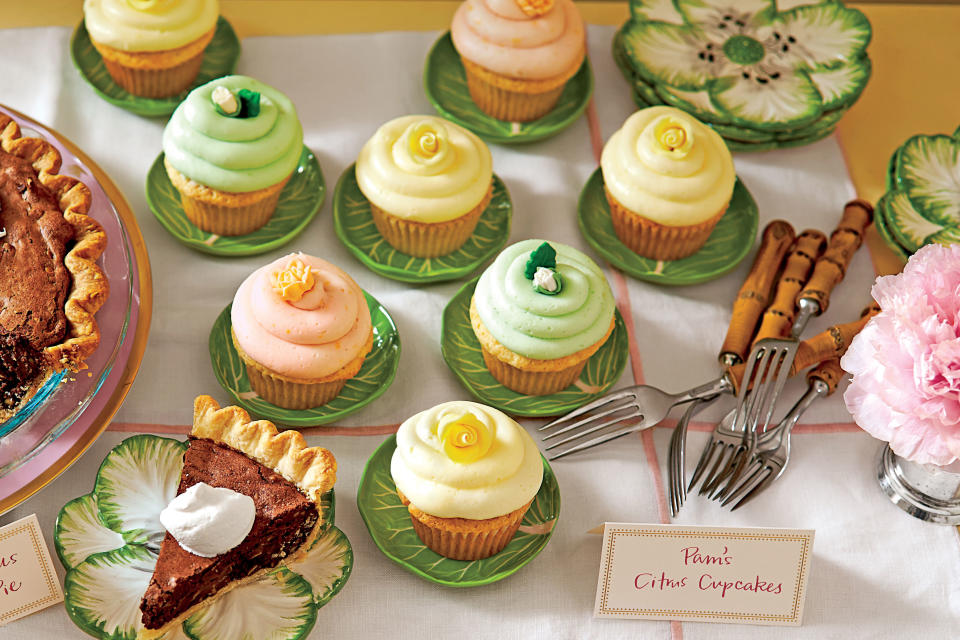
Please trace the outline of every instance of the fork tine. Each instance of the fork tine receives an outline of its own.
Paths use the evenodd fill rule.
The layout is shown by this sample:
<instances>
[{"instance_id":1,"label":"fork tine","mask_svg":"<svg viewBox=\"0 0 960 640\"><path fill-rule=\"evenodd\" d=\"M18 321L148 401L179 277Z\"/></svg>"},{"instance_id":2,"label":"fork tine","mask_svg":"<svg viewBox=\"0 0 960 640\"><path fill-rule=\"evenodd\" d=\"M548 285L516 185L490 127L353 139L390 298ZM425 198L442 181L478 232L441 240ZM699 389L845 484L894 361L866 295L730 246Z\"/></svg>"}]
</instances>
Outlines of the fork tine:
<instances>
[{"instance_id":1,"label":"fork tine","mask_svg":"<svg viewBox=\"0 0 960 640\"><path fill-rule=\"evenodd\" d=\"M767 467L765 468L770 471L763 479L750 490L735 504L731 507L731 512L736 510L754 498L773 482L776 477L771 468Z\"/></svg>"},{"instance_id":2,"label":"fork tine","mask_svg":"<svg viewBox=\"0 0 960 640\"><path fill-rule=\"evenodd\" d=\"M544 447L544 450L551 450L561 445L581 438L596 432L615 425L618 423L635 418L640 418L640 424L643 424L643 416L638 407L633 406L633 413L620 416L616 416L594 424L589 428L581 430L558 441L552 443L548 446Z\"/></svg>"},{"instance_id":3,"label":"fork tine","mask_svg":"<svg viewBox=\"0 0 960 640\"><path fill-rule=\"evenodd\" d=\"M731 466L725 474L716 484L716 490L710 498L714 500L721 500L737 484L745 469L755 458L755 454L757 447L757 436L756 431L744 432L744 440L738 453L735 465L731 462Z\"/></svg>"},{"instance_id":4,"label":"fork tine","mask_svg":"<svg viewBox=\"0 0 960 640\"><path fill-rule=\"evenodd\" d=\"M708 489L712 484L717 475L729 462L729 455L732 455L733 446L725 442L720 441L720 453L711 469L704 478L698 493L704 496L708 495Z\"/></svg>"},{"instance_id":5,"label":"fork tine","mask_svg":"<svg viewBox=\"0 0 960 640\"><path fill-rule=\"evenodd\" d=\"M600 413L594 414L586 417L562 428L545 435L543 439L545 441L556 437L582 426L591 424L609 415L622 411L632 409L637 409L636 405L631 401L627 401L619 404ZM584 432L589 434L589 431Z\"/></svg>"},{"instance_id":6,"label":"fork tine","mask_svg":"<svg viewBox=\"0 0 960 640\"><path fill-rule=\"evenodd\" d=\"M676 516L683 501L678 493L677 474L677 462L676 458L677 454L677 443L679 439L679 429L675 426L670 442L668 453L669 497L669 505L671 518Z\"/></svg>"},{"instance_id":7,"label":"fork tine","mask_svg":"<svg viewBox=\"0 0 960 640\"><path fill-rule=\"evenodd\" d=\"M634 391L630 389L621 391L604 396L542 426L537 430L542 431L552 428L591 411L601 407L611 402L636 395Z\"/></svg>"},{"instance_id":8,"label":"fork tine","mask_svg":"<svg viewBox=\"0 0 960 640\"><path fill-rule=\"evenodd\" d=\"M755 417L760 409L762 399L766 390L765 381L769 373L774 350L764 347L759 357L760 361L752 378L745 378L741 384L749 387L744 400L741 414L739 413L741 409L738 405L738 421L734 425L734 429L751 430L750 424L755 422ZM742 415L742 423L739 419Z\"/></svg>"},{"instance_id":9,"label":"fork tine","mask_svg":"<svg viewBox=\"0 0 960 640\"><path fill-rule=\"evenodd\" d=\"M762 475L766 467L762 461L755 458L746 470L737 486L721 502L721 506L725 506L731 502L737 500L762 480Z\"/></svg>"},{"instance_id":10,"label":"fork tine","mask_svg":"<svg viewBox=\"0 0 960 640\"><path fill-rule=\"evenodd\" d=\"M715 445L722 445L719 441L713 439L711 434L711 438L706 444L689 483L686 490L690 492L700 479L708 467L713 456Z\"/></svg>"},{"instance_id":11,"label":"fork tine","mask_svg":"<svg viewBox=\"0 0 960 640\"><path fill-rule=\"evenodd\" d=\"M558 452L554 452L552 455L548 456L548 460L553 461L573 453L585 450L623 436L642 430L646 426L641 423L628 427L620 431L613 432L602 435L583 443L578 444L568 449ZM561 444L557 443L554 446Z\"/></svg>"},{"instance_id":12,"label":"fork tine","mask_svg":"<svg viewBox=\"0 0 960 640\"><path fill-rule=\"evenodd\" d=\"M778 398L789 376L789 371L792 360L790 357L791 348L785 348L783 352L783 356L778 370L775 385L770 380L768 383L773 389L767 410L765 414L763 422L759 426L761 432L765 432L769 424Z\"/></svg>"}]
</instances>

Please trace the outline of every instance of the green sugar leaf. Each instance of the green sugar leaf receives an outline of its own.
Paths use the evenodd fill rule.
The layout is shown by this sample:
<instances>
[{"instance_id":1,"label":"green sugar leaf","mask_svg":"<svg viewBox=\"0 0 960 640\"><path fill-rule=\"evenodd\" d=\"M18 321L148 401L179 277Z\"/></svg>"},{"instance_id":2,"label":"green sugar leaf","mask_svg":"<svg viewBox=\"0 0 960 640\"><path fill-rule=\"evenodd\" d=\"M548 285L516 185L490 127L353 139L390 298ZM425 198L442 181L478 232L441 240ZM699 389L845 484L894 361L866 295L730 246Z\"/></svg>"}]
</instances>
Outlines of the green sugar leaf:
<instances>
[{"instance_id":1,"label":"green sugar leaf","mask_svg":"<svg viewBox=\"0 0 960 640\"><path fill-rule=\"evenodd\" d=\"M236 117L245 118L250 118L258 116L260 112L260 93L246 89L241 89L236 93L241 102L240 114Z\"/></svg>"},{"instance_id":2,"label":"green sugar leaf","mask_svg":"<svg viewBox=\"0 0 960 640\"><path fill-rule=\"evenodd\" d=\"M532 252L526 264L524 274L527 280L533 280L534 275L538 267L543 267L552 269L556 269L556 251L549 243L544 242Z\"/></svg>"}]
</instances>

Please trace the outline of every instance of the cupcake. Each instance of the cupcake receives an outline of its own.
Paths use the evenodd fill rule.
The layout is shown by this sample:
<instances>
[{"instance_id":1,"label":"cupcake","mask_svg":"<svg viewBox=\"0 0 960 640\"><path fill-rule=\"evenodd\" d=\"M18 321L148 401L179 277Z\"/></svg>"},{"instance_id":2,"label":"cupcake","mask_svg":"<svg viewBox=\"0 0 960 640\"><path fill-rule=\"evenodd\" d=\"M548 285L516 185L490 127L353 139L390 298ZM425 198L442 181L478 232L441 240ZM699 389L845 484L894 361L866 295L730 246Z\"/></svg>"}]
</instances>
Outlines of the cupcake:
<instances>
[{"instance_id":1,"label":"cupcake","mask_svg":"<svg viewBox=\"0 0 960 640\"><path fill-rule=\"evenodd\" d=\"M492 197L492 160L488 146L473 133L439 117L414 115L397 118L381 126L362 148L356 163L356 177L359 188L369 202L376 227L389 244L402 253L423 258L445 255L457 250L468 240Z\"/></svg>"},{"instance_id":2,"label":"cupcake","mask_svg":"<svg viewBox=\"0 0 960 640\"><path fill-rule=\"evenodd\" d=\"M466 0L455 13L451 29L452 40L465 68L468 87L472 99L481 110L500 121L525 122L541 118L553 109L569 79L577 73L586 56L585 35L583 21L572 0Z\"/></svg>"},{"instance_id":3,"label":"cupcake","mask_svg":"<svg viewBox=\"0 0 960 640\"><path fill-rule=\"evenodd\" d=\"M704 245L729 204L736 178L732 157L722 138L714 131L683 111L670 107L659 106L640 110L628 118L620 129L612 135L603 148L601 167L615 233L624 244L637 254L654 260L675 260L694 254Z\"/></svg>"},{"instance_id":4,"label":"cupcake","mask_svg":"<svg viewBox=\"0 0 960 640\"><path fill-rule=\"evenodd\" d=\"M583 253L561 243L547 243L540 240L526 240L506 248L480 277L471 301L470 316L473 330L480 343L485 364L494 378L510 389L526 395L543 395L558 392L577 381L586 362L608 339L614 327L614 297L600 268Z\"/></svg>"},{"instance_id":5,"label":"cupcake","mask_svg":"<svg viewBox=\"0 0 960 640\"><path fill-rule=\"evenodd\" d=\"M448 558L470 561L489 557L501 551L513 537L542 484L543 464L537 446L523 427L498 410L478 403L452 400L412 416L401 425L396 435L397 447L391 460L391 473L401 500L408 509L415 532L429 549Z\"/></svg>"},{"instance_id":6,"label":"cupcake","mask_svg":"<svg viewBox=\"0 0 960 640\"><path fill-rule=\"evenodd\" d=\"M323 405L335 398L349 379L357 375L373 343L372 322L363 291L345 272L327 261L299 252L279 259L252 273L239 287L231 308L232 336L234 345L245 364L251 386L258 395L271 404L290 409L305 409Z\"/></svg>"},{"instance_id":7,"label":"cupcake","mask_svg":"<svg viewBox=\"0 0 960 640\"><path fill-rule=\"evenodd\" d=\"M214 36L219 12L218 0L85 0L83 5L85 25L94 46L100 54L107 70L113 80L129 93L146 98L162 98L176 95L190 87L199 73L205 49Z\"/></svg>"},{"instance_id":8,"label":"cupcake","mask_svg":"<svg viewBox=\"0 0 960 640\"><path fill-rule=\"evenodd\" d=\"M184 212L191 222L206 232L226 236L245 235L265 225L275 211L281 192L297 167L303 146L303 131L294 106L286 96L270 86L245 76L227 76L212 81L193 90L177 108L163 132L164 163L169 178L180 194Z\"/></svg>"}]
</instances>

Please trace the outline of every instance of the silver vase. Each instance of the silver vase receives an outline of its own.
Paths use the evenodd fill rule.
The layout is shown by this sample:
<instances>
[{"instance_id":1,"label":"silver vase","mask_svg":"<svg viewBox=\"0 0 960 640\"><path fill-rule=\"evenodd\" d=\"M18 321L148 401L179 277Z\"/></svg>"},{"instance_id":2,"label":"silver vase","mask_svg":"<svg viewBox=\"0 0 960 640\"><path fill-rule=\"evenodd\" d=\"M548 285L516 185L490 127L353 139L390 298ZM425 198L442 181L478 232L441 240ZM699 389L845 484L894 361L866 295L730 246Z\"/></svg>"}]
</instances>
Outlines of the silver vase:
<instances>
[{"instance_id":1,"label":"silver vase","mask_svg":"<svg viewBox=\"0 0 960 640\"><path fill-rule=\"evenodd\" d=\"M955 525L960 523L960 462L946 467L912 462L894 453L889 446L885 445L880 456L878 468L878 480L882 489L892 502L911 515L921 520L934 523Z\"/></svg>"}]
</instances>

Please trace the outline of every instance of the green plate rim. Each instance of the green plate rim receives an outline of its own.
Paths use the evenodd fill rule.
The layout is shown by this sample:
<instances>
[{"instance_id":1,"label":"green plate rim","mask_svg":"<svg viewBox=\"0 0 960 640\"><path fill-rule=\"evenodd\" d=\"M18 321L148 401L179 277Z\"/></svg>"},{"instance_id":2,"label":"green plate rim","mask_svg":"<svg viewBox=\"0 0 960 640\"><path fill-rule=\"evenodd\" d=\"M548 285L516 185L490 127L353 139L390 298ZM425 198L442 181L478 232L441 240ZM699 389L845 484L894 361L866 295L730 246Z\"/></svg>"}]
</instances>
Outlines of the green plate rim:
<instances>
[{"instance_id":1,"label":"green plate rim","mask_svg":"<svg viewBox=\"0 0 960 640\"><path fill-rule=\"evenodd\" d=\"M155 183L157 179L169 183L169 178L163 166L164 151L159 154L148 171L145 183L145 194L148 207L155 218L164 229L180 243L199 252L222 257L245 257L262 254L280 247L290 242L302 233L319 212L326 197L326 182L318 159L311 149L304 145L297 168L309 163L314 165L320 182L317 196L308 214L300 219L295 226L282 236L263 243L251 243L246 247L218 248L203 241L181 235L159 211ZM183 218L186 223L196 228L183 213L182 207L178 207L175 213ZM249 234L229 237L235 242L259 232L259 229ZM295 174L290 183L297 179L300 173L295 170ZM289 182L284 191L290 186Z\"/></svg>"},{"instance_id":2,"label":"green plate rim","mask_svg":"<svg viewBox=\"0 0 960 640\"><path fill-rule=\"evenodd\" d=\"M629 356L629 342L626 324L618 308L614 309L615 324L614 329L607 341L613 347L615 340L624 340L624 348L618 352L619 359L614 366L614 374L596 393L584 394L583 398L538 409L527 409L507 406L493 398L484 395L478 392L459 368L453 355L447 348L447 336L450 329L448 323L448 314L453 313L451 305L464 295L473 292L479 279L477 276L464 284L451 298L444 308L441 318L441 334L440 338L441 354L448 367L455 375L463 386L479 401L499 409L512 416L531 417L550 417L564 414L604 395L621 378ZM537 396L516 395L529 401L542 402L557 394ZM504 387L494 380L498 387L512 393L517 393ZM606 345L590 358L599 357ZM482 365L482 356L479 361Z\"/></svg>"},{"instance_id":3,"label":"green plate rim","mask_svg":"<svg viewBox=\"0 0 960 640\"><path fill-rule=\"evenodd\" d=\"M259 416L286 427L294 428L324 425L354 413L371 403L385 392L391 385L396 376L401 354L401 340L395 321L384 306L370 294L364 291L368 306L376 305L377 309L384 317L392 329L389 338L394 344L390 349L393 355L389 362L391 366L384 383L361 401L349 407L324 415L313 414L327 405L307 410L294 410L284 409L265 402L270 408L268 414L239 396L238 392L229 386L221 371L215 365L214 354L216 350L214 345L215 335L221 323L226 322L230 327L230 311L232 303L226 306L217 317L212 327L208 341L208 348L211 358L211 366L218 382L237 404L253 415ZM232 342L228 341L225 346L236 354ZM373 348L378 348L375 340ZM300 414L291 416L287 414Z\"/></svg>"},{"instance_id":4,"label":"green plate rim","mask_svg":"<svg viewBox=\"0 0 960 640\"><path fill-rule=\"evenodd\" d=\"M451 34L449 30L442 34L431 47L425 62L422 81L426 96L437 112L445 118L475 133L486 141L501 144L520 144L533 142L555 136L576 122L587 108L595 88L595 82L589 58L585 58L574 79L584 73L587 83L587 91L581 96L576 108L569 117L553 126L541 126L537 133L519 133L515 135L506 136L477 131L467 122L446 108L431 87L430 76L434 64L434 57L440 46L453 46ZM483 114L489 121L500 123L505 122ZM535 125L539 119L521 124L526 125Z\"/></svg>"},{"instance_id":5,"label":"green plate rim","mask_svg":"<svg viewBox=\"0 0 960 640\"><path fill-rule=\"evenodd\" d=\"M90 79L87 69L81 63L77 56L76 47L80 38L90 39L85 26L85 21L81 20L71 36L70 47L70 56L73 64L83 79L94 91L99 96L108 103L141 116L152 117L163 117L171 115L189 91L211 79L204 79L194 83L187 91L170 98L160 99L135 96L126 92L110 78L110 82L119 90L124 92L130 98L118 99L108 95ZM232 53L229 66L224 69L217 69L218 74L213 78L234 74L241 51L241 43L230 23L221 15L218 17L214 39L222 35L230 40L230 46L236 51Z\"/></svg>"},{"instance_id":6,"label":"green plate rim","mask_svg":"<svg viewBox=\"0 0 960 640\"><path fill-rule=\"evenodd\" d=\"M416 567L397 557L385 548L374 532L376 527L372 525L370 519L363 506L360 497L365 487L373 463L388 446L393 451L396 447L396 435L391 433L375 450L365 464L358 484L357 497L358 510L372 540L383 555L409 572L433 583L454 588L467 588L488 585L504 579L517 572L538 556L550 541L559 521L561 506L561 496L556 476L546 459L541 455L545 479L548 475L553 478L552 486L555 487L554 499L557 506L553 526L548 533L542 534L544 540L534 554L517 564L488 578L479 580L452 581L436 577ZM540 491L550 491L545 481L541 486ZM423 545L424 549L431 553L427 547Z\"/></svg>"},{"instance_id":7,"label":"green plate rim","mask_svg":"<svg viewBox=\"0 0 960 640\"><path fill-rule=\"evenodd\" d=\"M494 181L499 183L504 192L508 207L504 228L501 233L502 239L492 245L488 250L465 266L436 269L432 269L425 273L415 272L379 262L370 257L361 247L354 243L349 233L344 227L343 219L344 215L343 191L346 187L346 182L350 175L355 173L355 162L342 173L335 186L333 198L333 215L334 229L337 236L350 253L369 269L379 275L396 280L415 284L455 280L471 274L500 251L508 241L512 222L513 204L505 184L499 176L493 174ZM481 220L493 209L489 207L482 215Z\"/></svg>"},{"instance_id":8,"label":"green plate rim","mask_svg":"<svg viewBox=\"0 0 960 640\"><path fill-rule=\"evenodd\" d=\"M888 193L881 197L875 208L873 224L880 236L888 247L899 257L905 261L913 254L900 244L889 227L890 223L887 219Z\"/></svg>"}]
</instances>

